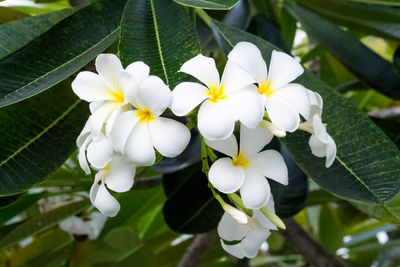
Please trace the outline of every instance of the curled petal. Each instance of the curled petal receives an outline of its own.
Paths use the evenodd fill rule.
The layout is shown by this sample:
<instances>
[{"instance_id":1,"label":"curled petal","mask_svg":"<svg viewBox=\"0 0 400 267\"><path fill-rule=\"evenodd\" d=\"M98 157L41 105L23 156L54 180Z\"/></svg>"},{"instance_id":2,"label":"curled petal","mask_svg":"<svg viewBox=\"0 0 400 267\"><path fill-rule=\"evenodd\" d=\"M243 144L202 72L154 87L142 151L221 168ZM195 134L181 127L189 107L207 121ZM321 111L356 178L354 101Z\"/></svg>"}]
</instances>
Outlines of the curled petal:
<instances>
[{"instance_id":1,"label":"curled petal","mask_svg":"<svg viewBox=\"0 0 400 267\"><path fill-rule=\"evenodd\" d=\"M254 44L247 42L238 42L232 50L228 55L228 59L231 60L240 66L255 78L259 82L266 82L267 78L267 69L266 64L263 58L260 50Z\"/></svg>"},{"instance_id":2,"label":"curled petal","mask_svg":"<svg viewBox=\"0 0 400 267\"><path fill-rule=\"evenodd\" d=\"M220 221L217 228L218 235L223 239L227 241L241 240L246 234L249 230L249 228L247 225L239 224L237 221L232 218L232 216L225 212Z\"/></svg>"},{"instance_id":3,"label":"curled petal","mask_svg":"<svg viewBox=\"0 0 400 267\"><path fill-rule=\"evenodd\" d=\"M119 59L116 55L112 54L100 54L96 59L95 63L96 69L99 74L104 80L109 88L113 90L117 87L116 80L118 72L122 70L123 68L121 63Z\"/></svg>"},{"instance_id":4,"label":"curled petal","mask_svg":"<svg viewBox=\"0 0 400 267\"><path fill-rule=\"evenodd\" d=\"M244 183L240 189L241 196L244 204L247 208L254 209L258 209L265 205L269 199L271 193L269 184L266 178L262 175L254 171L250 170L246 170Z\"/></svg>"},{"instance_id":5,"label":"curled petal","mask_svg":"<svg viewBox=\"0 0 400 267\"><path fill-rule=\"evenodd\" d=\"M312 122L314 134L316 138L317 138L323 143L328 144L330 141L330 137L327 132L326 129L326 125L322 123L321 117L319 115L315 114L312 118Z\"/></svg>"},{"instance_id":6,"label":"curled petal","mask_svg":"<svg viewBox=\"0 0 400 267\"><path fill-rule=\"evenodd\" d=\"M269 237L270 233L270 231L269 231L258 229L249 232L246 236L241 242L241 246L242 250L244 256L248 258L253 258L257 255L260 248L263 242Z\"/></svg>"},{"instance_id":7,"label":"curled petal","mask_svg":"<svg viewBox=\"0 0 400 267\"><path fill-rule=\"evenodd\" d=\"M286 102L282 99L278 97L271 97L266 104L266 109L269 117L272 123L279 128L285 131L294 132L298 127L300 123L300 117L297 111L296 111Z\"/></svg>"},{"instance_id":8,"label":"curled petal","mask_svg":"<svg viewBox=\"0 0 400 267\"><path fill-rule=\"evenodd\" d=\"M116 199L110 194L104 184L105 183L101 183L98 187L98 189L95 195L93 205L104 215L109 217L113 217L116 216L120 209L120 205Z\"/></svg>"},{"instance_id":9,"label":"curled petal","mask_svg":"<svg viewBox=\"0 0 400 267\"><path fill-rule=\"evenodd\" d=\"M150 110L155 117L161 115L164 111L170 104L171 99L172 95L169 89L159 77L155 76L150 76L141 82L139 87L138 92L136 96L136 102L140 109L146 108Z\"/></svg>"},{"instance_id":10,"label":"curled petal","mask_svg":"<svg viewBox=\"0 0 400 267\"><path fill-rule=\"evenodd\" d=\"M307 93L307 89L302 86L303 85L297 84L289 84L285 86L280 88L275 94L283 99L300 114L306 119L308 119L310 115L310 108L311 106L308 94Z\"/></svg>"},{"instance_id":11,"label":"curled petal","mask_svg":"<svg viewBox=\"0 0 400 267\"><path fill-rule=\"evenodd\" d=\"M325 167L328 168L332 165L336 157L337 150L336 145L333 139L329 136L331 140L327 146L326 151L326 162Z\"/></svg>"},{"instance_id":12,"label":"curled petal","mask_svg":"<svg viewBox=\"0 0 400 267\"><path fill-rule=\"evenodd\" d=\"M180 71L188 74L196 78L207 86L209 87L216 86L220 85L219 75L218 71L216 67L215 62L213 58L203 56L200 54L185 62L181 67Z\"/></svg>"},{"instance_id":13,"label":"curled petal","mask_svg":"<svg viewBox=\"0 0 400 267\"><path fill-rule=\"evenodd\" d=\"M132 186L133 186L135 173L136 169L136 166L129 162L119 155L115 155L109 164L109 170L106 177L105 182L108 188L114 191L119 192L124 192L129 191Z\"/></svg>"},{"instance_id":14,"label":"curled petal","mask_svg":"<svg viewBox=\"0 0 400 267\"><path fill-rule=\"evenodd\" d=\"M294 58L289 55L285 53L274 50L272 53L271 58L269 70L269 79L273 87L273 89L277 89L289 83L301 75L304 71L303 67Z\"/></svg>"},{"instance_id":15,"label":"curled petal","mask_svg":"<svg viewBox=\"0 0 400 267\"><path fill-rule=\"evenodd\" d=\"M82 169L87 175L91 173L86 157L86 151L88 146L92 140L92 136L91 135L87 135L87 137L83 143L79 148L78 158L79 164Z\"/></svg>"},{"instance_id":16,"label":"curled petal","mask_svg":"<svg viewBox=\"0 0 400 267\"><path fill-rule=\"evenodd\" d=\"M140 84L143 80L149 76L150 70L149 66L145 64L145 63L141 61L136 61L138 62L134 62L127 66L125 70L129 72L134 78L135 79L137 84Z\"/></svg>"},{"instance_id":17,"label":"curled petal","mask_svg":"<svg viewBox=\"0 0 400 267\"><path fill-rule=\"evenodd\" d=\"M320 141L315 135L311 135L310 139L309 140L309 144L312 154L317 157L325 157L326 155L326 150L327 144Z\"/></svg>"},{"instance_id":18,"label":"curled petal","mask_svg":"<svg viewBox=\"0 0 400 267\"><path fill-rule=\"evenodd\" d=\"M207 93L210 92L208 88L200 84L191 82L185 82L178 84L172 92L172 98L171 102L170 107L173 113L178 116L182 116L186 115L208 97Z\"/></svg>"},{"instance_id":19,"label":"curled petal","mask_svg":"<svg viewBox=\"0 0 400 267\"><path fill-rule=\"evenodd\" d=\"M179 122L166 118L158 117L149 123L149 127L153 145L161 155L172 158L177 156L182 153L188 144L190 140L191 135L187 127L183 124Z\"/></svg>"},{"instance_id":20,"label":"curled petal","mask_svg":"<svg viewBox=\"0 0 400 267\"><path fill-rule=\"evenodd\" d=\"M88 71L84 71L79 73L72 83L71 85L74 92L78 97L84 100L89 102L93 101L106 100L113 100L114 98L113 93L106 85L103 79L97 74Z\"/></svg>"},{"instance_id":21,"label":"curled petal","mask_svg":"<svg viewBox=\"0 0 400 267\"><path fill-rule=\"evenodd\" d=\"M76 143L77 147L80 148L86 140L89 135L91 134L90 123L91 116L89 116L89 118L85 124L85 125L81 132L77 138Z\"/></svg>"},{"instance_id":22,"label":"curled petal","mask_svg":"<svg viewBox=\"0 0 400 267\"><path fill-rule=\"evenodd\" d=\"M106 122L112 113L114 111L119 108L119 104L115 102L111 101L107 101L97 108L91 116L90 125L92 133L96 136L100 135L102 131L104 123L106 123Z\"/></svg>"},{"instance_id":23,"label":"curled petal","mask_svg":"<svg viewBox=\"0 0 400 267\"><path fill-rule=\"evenodd\" d=\"M274 150L267 150L259 153L251 160L251 168L261 174L282 184L287 185L288 183L288 170L283 158L280 153Z\"/></svg>"},{"instance_id":24,"label":"curled petal","mask_svg":"<svg viewBox=\"0 0 400 267\"><path fill-rule=\"evenodd\" d=\"M233 157L238 154L238 150L237 141L235 135L232 134L231 136L225 139L219 140L211 140L205 139L206 144L213 149L224 154L228 156Z\"/></svg>"},{"instance_id":25,"label":"curled petal","mask_svg":"<svg viewBox=\"0 0 400 267\"><path fill-rule=\"evenodd\" d=\"M143 166L150 166L154 164L155 160L155 154L150 134L147 123L139 122L133 129L130 134L125 145L124 151L124 155L125 155L127 159L136 165Z\"/></svg>"},{"instance_id":26,"label":"curled petal","mask_svg":"<svg viewBox=\"0 0 400 267\"><path fill-rule=\"evenodd\" d=\"M260 151L272 140L273 136L270 132L259 126L253 129L251 129L245 126L246 125L241 125L240 132L240 150L241 154L242 152L248 157L252 157L258 153Z\"/></svg>"},{"instance_id":27,"label":"curled petal","mask_svg":"<svg viewBox=\"0 0 400 267\"><path fill-rule=\"evenodd\" d=\"M231 158L221 158L214 162L209 171L209 179L211 184L217 189L221 192L227 194L232 193L238 190L242 186L245 176L243 169L239 167L234 166Z\"/></svg>"},{"instance_id":28,"label":"curled petal","mask_svg":"<svg viewBox=\"0 0 400 267\"><path fill-rule=\"evenodd\" d=\"M243 254L241 243L240 243L233 245L229 245L225 244L223 240L222 239L220 240L222 248L228 253L237 258L241 259L245 257L244 252Z\"/></svg>"},{"instance_id":29,"label":"curled petal","mask_svg":"<svg viewBox=\"0 0 400 267\"><path fill-rule=\"evenodd\" d=\"M226 103L222 101L216 103L206 100L201 105L198 114L198 128L201 134L206 138L210 140L222 139L226 139L233 133L234 125L234 117L231 111Z\"/></svg>"},{"instance_id":30,"label":"curled petal","mask_svg":"<svg viewBox=\"0 0 400 267\"><path fill-rule=\"evenodd\" d=\"M102 135L92 141L88 146L87 153L87 158L93 167L100 169L104 168L109 161L111 160L113 153L113 148L111 143L107 137L106 139L106 137Z\"/></svg>"}]
</instances>

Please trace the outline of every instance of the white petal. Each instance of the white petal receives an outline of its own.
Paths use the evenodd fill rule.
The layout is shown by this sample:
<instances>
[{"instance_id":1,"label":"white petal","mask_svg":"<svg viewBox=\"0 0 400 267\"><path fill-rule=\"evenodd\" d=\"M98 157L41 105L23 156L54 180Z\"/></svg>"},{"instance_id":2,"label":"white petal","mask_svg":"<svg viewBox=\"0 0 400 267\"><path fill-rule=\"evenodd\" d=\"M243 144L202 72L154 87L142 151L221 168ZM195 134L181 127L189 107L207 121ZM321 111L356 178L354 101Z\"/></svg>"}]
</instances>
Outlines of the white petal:
<instances>
[{"instance_id":1,"label":"white petal","mask_svg":"<svg viewBox=\"0 0 400 267\"><path fill-rule=\"evenodd\" d=\"M104 105L104 103L109 100L101 100L99 101L94 101L89 103L89 108L91 113L93 114L97 108L101 107L103 103Z\"/></svg>"},{"instance_id":2,"label":"white petal","mask_svg":"<svg viewBox=\"0 0 400 267\"><path fill-rule=\"evenodd\" d=\"M115 155L109 164L109 170L106 177L105 182L108 188L114 191L119 192L125 192L130 190L133 185L136 168L133 164L127 161L120 155Z\"/></svg>"},{"instance_id":3,"label":"white petal","mask_svg":"<svg viewBox=\"0 0 400 267\"><path fill-rule=\"evenodd\" d=\"M289 83L301 75L304 71L303 67L294 58L287 54L283 52L279 52L274 50L271 56L271 60L269 70L269 79L271 83L272 89L277 89Z\"/></svg>"},{"instance_id":4,"label":"white petal","mask_svg":"<svg viewBox=\"0 0 400 267\"><path fill-rule=\"evenodd\" d=\"M86 140L91 133L89 123L91 116L89 116L89 118L85 124L81 132L77 138L76 143L76 144L79 149Z\"/></svg>"},{"instance_id":5,"label":"white petal","mask_svg":"<svg viewBox=\"0 0 400 267\"><path fill-rule=\"evenodd\" d=\"M159 116L169 106L171 99L172 95L169 89L159 77L155 76L150 76L141 82L143 83L140 84L136 98L136 102L141 109L147 108L151 111L154 116Z\"/></svg>"},{"instance_id":6,"label":"white petal","mask_svg":"<svg viewBox=\"0 0 400 267\"><path fill-rule=\"evenodd\" d=\"M124 154L127 158L129 160L133 163L140 166L150 166L154 164L155 158L155 154L149 130L147 123L138 122L133 129L127 140L124 150Z\"/></svg>"},{"instance_id":7,"label":"white petal","mask_svg":"<svg viewBox=\"0 0 400 267\"><path fill-rule=\"evenodd\" d=\"M103 228L105 223L107 219L104 215L98 212L92 212L90 215L90 219L89 223L92 229L92 234L90 237L89 235L89 239L96 239L97 237L100 233Z\"/></svg>"},{"instance_id":8,"label":"white petal","mask_svg":"<svg viewBox=\"0 0 400 267\"><path fill-rule=\"evenodd\" d=\"M179 122L167 118L157 117L152 121L148 123L153 144L153 145L158 152L163 156L172 158L177 156L182 153L188 144L190 140L191 135L189 129L183 124Z\"/></svg>"},{"instance_id":9,"label":"white petal","mask_svg":"<svg viewBox=\"0 0 400 267\"><path fill-rule=\"evenodd\" d=\"M116 152L123 153L126 142L132 130L136 124L138 122L139 118L137 115L137 111L131 111L133 110L130 111L122 112L116 119L113 126L111 131L110 134L111 141Z\"/></svg>"},{"instance_id":10,"label":"white petal","mask_svg":"<svg viewBox=\"0 0 400 267\"><path fill-rule=\"evenodd\" d=\"M234 127L234 118L232 113L228 106L225 102L221 101L214 103L206 99L201 105L198 114L198 128L201 134L206 138L210 140L222 139L226 139L233 133Z\"/></svg>"},{"instance_id":11,"label":"white petal","mask_svg":"<svg viewBox=\"0 0 400 267\"><path fill-rule=\"evenodd\" d=\"M250 170L246 170L244 183L240 189L241 196L244 204L247 208L256 209L260 208L266 204L269 199L270 195L270 187L268 182L266 178L262 175L254 171Z\"/></svg>"},{"instance_id":12,"label":"white petal","mask_svg":"<svg viewBox=\"0 0 400 267\"><path fill-rule=\"evenodd\" d=\"M227 62L222 76L221 83L223 86L225 94L230 94L236 91L247 87L257 82L257 80L253 78L250 74L241 67L235 63L231 60L227 60L229 61Z\"/></svg>"},{"instance_id":13,"label":"white petal","mask_svg":"<svg viewBox=\"0 0 400 267\"><path fill-rule=\"evenodd\" d=\"M188 74L193 76L202 82L209 87L216 86L220 85L219 75L218 71L216 67L215 62L213 58L203 56L200 54L185 62L181 67L180 71Z\"/></svg>"},{"instance_id":14,"label":"white petal","mask_svg":"<svg viewBox=\"0 0 400 267\"><path fill-rule=\"evenodd\" d=\"M325 167L328 168L332 165L336 157L337 150L336 145L334 140L329 136L329 137L331 140L328 145L326 149L326 163Z\"/></svg>"},{"instance_id":15,"label":"white petal","mask_svg":"<svg viewBox=\"0 0 400 267\"><path fill-rule=\"evenodd\" d=\"M245 235L248 231L249 229L248 225L239 224L237 221L232 218L229 214L225 212L220 221L218 225L217 231L219 236L223 239L227 241L241 240Z\"/></svg>"},{"instance_id":16,"label":"white petal","mask_svg":"<svg viewBox=\"0 0 400 267\"><path fill-rule=\"evenodd\" d=\"M240 66L253 76L258 82L266 82L267 78L267 69L266 64L259 49L254 44L247 42L238 42L232 50L228 55L228 59L231 60Z\"/></svg>"},{"instance_id":17,"label":"white petal","mask_svg":"<svg viewBox=\"0 0 400 267\"><path fill-rule=\"evenodd\" d=\"M222 239L220 240L222 248L228 253L237 258L242 259L245 255L243 253L241 243L240 243L233 245L228 245L224 243Z\"/></svg>"},{"instance_id":18,"label":"white petal","mask_svg":"<svg viewBox=\"0 0 400 267\"><path fill-rule=\"evenodd\" d=\"M263 117L264 113L264 104L262 100L262 97L258 94L254 85L252 85L243 90L240 90L231 94L227 97L227 101L235 117L243 124L250 128L255 128L259 124Z\"/></svg>"},{"instance_id":19,"label":"white petal","mask_svg":"<svg viewBox=\"0 0 400 267\"><path fill-rule=\"evenodd\" d=\"M86 153L87 147L92 140L92 136L90 135L89 134L79 149L78 158L79 164L82 169L87 175L91 173L86 157Z\"/></svg>"},{"instance_id":20,"label":"white petal","mask_svg":"<svg viewBox=\"0 0 400 267\"><path fill-rule=\"evenodd\" d=\"M76 95L80 98L88 102L102 100L113 100L114 98L113 93L106 85L103 79L97 74L88 71L80 72L71 84L73 90Z\"/></svg>"},{"instance_id":21,"label":"white petal","mask_svg":"<svg viewBox=\"0 0 400 267\"><path fill-rule=\"evenodd\" d=\"M225 139L221 140L212 140L204 139L207 145L213 149L226 155L233 157L238 154L238 148L237 141L235 135L232 134L231 136Z\"/></svg>"},{"instance_id":22,"label":"white petal","mask_svg":"<svg viewBox=\"0 0 400 267\"><path fill-rule=\"evenodd\" d=\"M286 102L280 98L273 96L266 102L266 109L269 117L274 125L281 129L285 131L294 132L298 128L300 121L300 117L298 113Z\"/></svg>"},{"instance_id":23,"label":"white petal","mask_svg":"<svg viewBox=\"0 0 400 267\"><path fill-rule=\"evenodd\" d=\"M256 257L261 246L264 241L269 237L270 233L271 232L259 229L257 229L249 232L246 236L241 242L241 245L244 256L248 258L252 258Z\"/></svg>"},{"instance_id":24,"label":"white petal","mask_svg":"<svg viewBox=\"0 0 400 267\"><path fill-rule=\"evenodd\" d=\"M312 118L312 122L314 134L315 137L319 139L322 143L328 144L330 141L329 136L326 130L326 126L322 123L321 117L317 114L315 114Z\"/></svg>"},{"instance_id":25,"label":"white petal","mask_svg":"<svg viewBox=\"0 0 400 267\"><path fill-rule=\"evenodd\" d=\"M240 130L240 152L242 153L243 152L247 157L251 157L256 154L260 151L272 140L273 136L270 132L259 126L253 129L248 128L242 124Z\"/></svg>"},{"instance_id":26,"label":"white petal","mask_svg":"<svg viewBox=\"0 0 400 267\"><path fill-rule=\"evenodd\" d=\"M112 129L117 118L121 114L122 110L122 106L120 104L119 106L116 110L115 108L106 119L105 124L105 135L108 136L109 136Z\"/></svg>"},{"instance_id":27,"label":"white petal","mask_svg":"<svg viewBox=\"0 0 400 267\"><path fill-rule=\"evenodd\" d=\"M100 54L96 59L95 63L96 69L99 74L104 80L109 88L113 90L117 87L116 80L118 72L122 70L123 68L121 63L119 59L116 55L112 54Z\"/></svg>"},{"instance_id":28,"label":"white petal","mask_svg":"<svg viewBox=\"0 0 400 267\"><path fill-rule=\"evenodd\" d=\"M90 125L92 133L97 136L98 135L102 132L102 129L104 124L113 111L119 108L119 104L115 102L111 101L106 101L101 106L97 108L91 116Z\"/></svg>"},{"instance_id":29,"label":"white petal","mask_svg":"<svg viewBox=\"0 0 400 267\"><path fill-rule=\"evenodd\" d=\"M124 103L128 103L133 101L137 92L138 86L138 84L133 76L128 71L124 70L123 70L118 73L117 78L117 86L122 90L124 97Z\"/></svg>"},{"instance_id":30,"label":"white petal","mask_svg":"<svg viewBox=\"0 0 400 267\"><path fill-rule=\"evenodd\" d=\"M310 115L310 109L311 105L309 99L306 89L302 85L298 84L290 84L280 88L275 94L276 94L276 96L282 97L285 101L306 119L308 119Z\"/></svg>"},{"instance_id":31,"label":"white petal","mask_svg":"<svg viewBox=\"0 0 400 267\"><path fill-rule=\"evenodd\" d=\"M133 76L137 83L138 84L140 84L143 80L149 76L150 70L149 66L145 64L145 63L141 61L136 61L138 62L134 62L127 66L125 70L129 72Z\"/></svg>"},{"instance_id":32,"label":"white petal","mask_svg":"<svg viewBox=\"0 0 400 267\"><path fill-rule=\"evenodd\" d=\"M94 201L94 206L104 215L109 217L113 217L116 216L120 209L120 205L116 199L110 194L104 184L105 183L101 183L99 187L96 195Z\"/></svg>"},{"instance_id":33,"label":"white petal","mask_svg":"<svg viewBox=\"0 0 400 267\"><path fill-rule=\"evenodd\" d=\"M90 195L90 199L92 204L95 205L95 200L99 187L99 183L105 176L107 174L107 170L103 170L105 169L101 170L96 173L94 182L91 187L89 195Z\"/></svg>"},{"instance_id":34,"label":"white petal","mask_svg":"<svg viewBox=\"0 0 400 267\"><path fill-rule=\"evenodd\" d=\"M320 94L316 92L312 91L308 89L306 89L309 97L310 103L311 105L315 105L318 106L322 111L323 105L323 100Z\"/></svg>"},{"instance_id":35,"label":"white petal","mask_svg":"<svg viewBox=\"0 0 400 267\"><path fill-rule=\"evenodd\" d=\"M182 116L186 115L196 107L204 100L208 97L207 93L210 92L208 88L200 84L191 82L185 82L178 84L172 92L172 98L171 102L170 107L173 113L178 116Z\"/></svg>"},{"instance_id":36,"label":"white petal","mask_svg":"<svg viewBox=\"0 0 400 267\"><path fill-rule=\"evenodd\" d=\"M268 150L258 153L251 161L251 168L255 170L259 173L282 184L287 185L288 183L288 170L283 158L280 153L274 150Z\"/></svg>"},{"instance_id":37,"label":"white petal","mask_svg":"<svg viewBox=\"0 0 400 267\"><path fill-rule=\"evenodd\" d=\"M326 155L326 150L327 144L320 141L315 135L311 135L310 139L309 140L309 144L312 154L317 157L325 157Z\"/></svg>"},{"instance_id":38,"label":"white petal","mask_svg":"<svg viewBox=\"0 0 400 267\"><path fill-rule=\"evenodd\" d=\"M109 139L102 135L92 141L88 146L87 153L87 158L93 167L100 169L104 168L109 161L111 160L113 154L113 150L112 145Z\"/></svg>"},{"instance_id":39,"label":"white petal","mask_svg":"<svg viewBox=\"0 0 400 267\"><path fill-rule=\"evenodd\" d=\"M210 168L209 173L209 180L212 185L221 192L226 194L235 192L242 186L245 176L243 169L240 167L235 167L232 162L232 158L221 158L216 161L213 164Z\"/></svg>"}]
</instances>

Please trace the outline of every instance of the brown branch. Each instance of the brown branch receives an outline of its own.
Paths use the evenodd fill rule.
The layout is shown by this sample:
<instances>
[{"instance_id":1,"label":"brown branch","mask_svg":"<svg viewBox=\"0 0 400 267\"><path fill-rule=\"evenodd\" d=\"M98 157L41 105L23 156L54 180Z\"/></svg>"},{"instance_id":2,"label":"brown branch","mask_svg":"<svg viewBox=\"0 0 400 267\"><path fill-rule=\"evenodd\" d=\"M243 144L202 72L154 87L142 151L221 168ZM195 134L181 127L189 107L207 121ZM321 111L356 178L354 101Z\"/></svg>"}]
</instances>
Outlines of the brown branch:
<instances>
[{"instance_id":1,"label":"brown branch","mask_svg":"<svg viewBox=\"0 0 400 267\"><path fill-rule=\"evenodd\" d=\"M148 177L141 178L137 177L136 176L134 184L131 190L136 190L149 189L155 187L160 186L162 182L162 177L159 175L156 176Z\"/></svg>"},{"instance_id":2,"label":"brown branch","mask_svg":"<svg viewBox=\"0 0 400 267\"><path fill-rule=\"evenodd\" d=\"M286 230L280 230L280 232L286 241L293 249L302 255L307 262L315 266L320 267L346 267L346 265L333 255L328 252L306 232L301 226L297 224L295 220L291 218L283 219L286 226Z\"/></svg>"},{"instance_id":3,"label":"brown branch","mask_svg":"<svg viewBox=\"0 0 400 267\"><path fill-rule=\"evenodd\" d=\"M216 231L211 231L211 232L200 234L196 237L192 243L186 250L182 258L177 266L180 267L193 267L197 266L217 239L217 236Z\"/></svg>"}]
</instances>

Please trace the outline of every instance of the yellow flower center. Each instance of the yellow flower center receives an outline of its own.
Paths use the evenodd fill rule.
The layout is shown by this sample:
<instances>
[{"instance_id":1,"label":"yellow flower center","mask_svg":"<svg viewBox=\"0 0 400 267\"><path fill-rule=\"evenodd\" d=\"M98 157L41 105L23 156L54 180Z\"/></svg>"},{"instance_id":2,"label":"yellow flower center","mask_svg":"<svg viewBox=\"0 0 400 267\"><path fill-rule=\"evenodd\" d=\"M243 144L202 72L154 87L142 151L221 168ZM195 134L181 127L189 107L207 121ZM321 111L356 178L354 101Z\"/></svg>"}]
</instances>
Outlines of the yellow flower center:
<instances>
[{"instance_id":1,"label":"yellow flower center","mask_svg":"<svg viewBox=\"0 0 400 267\"><path fill-rule=\"evenodd\" d=\"M244 170L247 167L250 162L243 154L244 153L239 153L239 155L234 155L234 158L232 160L232 164L236 167L242 167Z\"/></svg>"},{"instance_id":2,"label":"yellow flower center","mask_svg":"<svg viewBox=\"0 0 400 267\"><path fill-rule=\"evenodd\" d=\"M155 119L153 115L150 110L146 108L142 109L138 108L138 110L139 122L143 123L147 123L153 121Z\"/></svg>"},{"instance_id":3,"label":"yellow flower center","mask_svg":"<svg viewBox=\"0 0 400 267\"><path fill-rule=\"evenodd\" d=\"M271 88L271 82L269 79L265 84L264 82L259 84L258 91L259 94L265 94L267 98L270 98L275 92L276 91Z\"/></svg>"},{"instance_id":4,"label":"yellow flower center","mask_svg":"<svg viewBox=\"0 0 400 267\"><path fill-rule=\"evenodd\" d=\"M221 86L210 86L210 90L207 92L207 96L210 96L209 99L211 102L216 103L220 100L222 100L226 98L226 96L224 93L223 84L219 85Z\"/></svg>"},{"instance_id":5,"label":"yellow flower center","mask_svg":"<svg viewBox=\"0 0 400 267\"><path fill-rule=\"evenodd\" d=\"M114 100L115 101L120 103L124 103L124 95L122 91L117 92L113 91L112 93L112 97Z\"/></svg>"}]
</instances>

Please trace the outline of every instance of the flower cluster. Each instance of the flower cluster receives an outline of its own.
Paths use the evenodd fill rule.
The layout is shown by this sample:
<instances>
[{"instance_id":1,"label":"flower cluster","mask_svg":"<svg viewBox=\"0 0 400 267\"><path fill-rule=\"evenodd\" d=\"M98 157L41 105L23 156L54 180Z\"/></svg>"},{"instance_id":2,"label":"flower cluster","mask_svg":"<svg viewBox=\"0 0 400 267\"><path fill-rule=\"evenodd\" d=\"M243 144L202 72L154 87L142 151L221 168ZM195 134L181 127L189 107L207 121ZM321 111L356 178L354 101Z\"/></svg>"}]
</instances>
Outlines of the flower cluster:
<instances>
[{"instance_id":1,"label":"flower cluster","mask_svg":"<svg viewBox=\"0 0 400 267\"><path fill-rule=\"evenodd\" d=\"M208 170L208 157L214 162L207 173L214 195L226 212L219 223L218 230L224 250L237 257L253 257L272 230L285 227L274 212L274 204L267 178L288 185L288 169L279 151L263 149L275 136L282 137L299 129L311 133L309 144L312 154L318 157L326 157L326 167L331 166L336 156L336 146L321 120L323 103L320 95L293 81L303 73L303 68L293 57L281 52L273 51L268 69L259 49L251 43L239 42L230 53L222 77L218 73L214 59L199 54L183 64L179 70L196 78L200 82L182 82L171 91L160 78L150 75L150 68L142 62L134 62L124 69L116 55L100 54L96 60L96 73L80 72L72 84L73 91L82 99L90 102L91 115L77 140L80 166L88 175L92 169L97 170L90 194L91 202L106 216L115 216L120 209L118 201L107 191L124 192L130 190L134 182L135 171L137 166L151 166L155 163L156 151L164 157L176 157L185 149L190 139L190 131L184 124L161 116L168 107L177 116L188 116L196 122L204 145L225 155L217 159L211 149L206 149L203 170ZM234 134L235 125L241 128L239 145ZM227 194L234 206L224 202L219 193ZM234 245L228 244L223 241L238 241Z\"/></svg>"}]
</instances>

